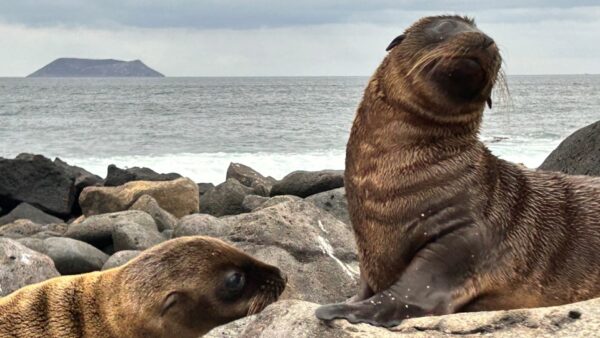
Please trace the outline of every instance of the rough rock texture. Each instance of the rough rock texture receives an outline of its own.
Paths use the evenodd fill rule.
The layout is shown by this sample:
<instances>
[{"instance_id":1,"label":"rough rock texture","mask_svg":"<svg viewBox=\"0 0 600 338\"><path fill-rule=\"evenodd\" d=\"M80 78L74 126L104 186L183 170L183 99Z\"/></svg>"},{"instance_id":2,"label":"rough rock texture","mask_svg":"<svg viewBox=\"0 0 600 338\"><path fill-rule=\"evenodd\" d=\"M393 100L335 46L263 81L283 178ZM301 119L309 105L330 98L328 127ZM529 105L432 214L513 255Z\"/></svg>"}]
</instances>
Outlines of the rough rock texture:
<instances>
[{"instance_id":1,"label":"rough rock texture","mask_svg":"<svg viewBox=\"0 0 600 338\"><path fill-rule=\"evenodd\" d=\"M242 203L245 197L253 193L253 189L245 186L235 179L229 179L225 182L220 184L214 188L208 191L200 197L200 212L213 215L218 217L222 216L239 214L245 211L242 206Z\"/></svg>"},{"instance_id":2,"label":"rough rock texture","mask_svg":"<svg viewBox=\"0 0 600 338\"><path fill-rule=\"evenodd\" d=\"M327 211L343 222L349 225L351 224L348 208L348 204L344 187L320 193L307 197L306 200L313 203L317 206Z\"/></svg>"},{"instance_id":3,"label":"rough rock texture","mask_svg":"<svg viewBox=\"0 0 600 338\"><path fill-rule=\"evenodd\" d=\"M149 168L141 167L136 167L125 169L121 169L112 164L107 167L107 176L104 183L105 186L119 186L132 181L168 181L177 179L183 177L176 173L160 174Z\"/></svg>"},{"instance_id":4,"label":"rough rock texture","mask_svg":"<svg viewBox=\"0 0 600 338\"><path fill-rule=\"evenodd\" d=\"M103 248L108 245L112 244L112 233L116 224L127 222L132 222L144 226L153 231L157 231L157 227L153 218L148 214L142 211L132 210L91 216L79 223L74 223L70 224L64 236L83 241L93 245L98 248Z\"/></svg>"},{"instance_id":5,"label":"rough rock texture","mask_svg":"<svg viewBox=\"0 0 600 338\"><path fill-rule=\"evenodd\" d=\"M28 237L40 234L38 237L47 237L51 234L54 236L62 236L65 232L68 226L64 223L56 223L45 225L38 224L26 219L19 219L12 223L0 227L0 237L17 238Z\"/></svg>"},{"instance_id":6,"label":"rough rock texture","mask_svg":"<svg viewBox=\"0 0 600 338\"><path fill-rule=\"evenodd\" d=\"M144 250L149 248L166 240L158 231L152 230L145 226L130 222L116 224L112 234L114 251L131 250Z\"/></svg>"},{"instance_id":7,"label":"rough rock texture","mask_svg":"<svg viewBox=\"0 0 600 338\"><path fill-rule=\"evenodd\" d=\"M199 191L199 195L201 196L211 189L215 187L213 183L197 183Z\"/></svg>"},{"instance_id":8,"label":"rough rock texture","mask_svg":"<svg viewBox=\"0 0 600 338\"><path fill-rule=\"evenodd\" d=\"M15 221L19 219L26 219L36 223L41 224L63 223L62 219L52 216L27 203L21 203L7 215L0 217L0 229L4 225Z\"/></svg>"},{"instance_id":9,"label":"rough rock texture","mask_svg":"<svg viewBox=\"0 0 600 338\"><path fill-rule=\"evenodd\" d=\"M177 222L178 221L176 217L161 208L156 200L152 196L146 195L142 195L130 208L130 210L138 210L143 211L147 213L152 216L155 221L159 231L162 231L168 229L173 229Z\"/></svg>"},{"instance_id":10,"label":"rough rock texture","mask_svg":"<svg viewBox=\"0 0 600 338\"><path fill-rule=\"evenodd\" d=\"M5 238L0 238L0 297L7 295L18 289L27 285L37 283L60 275L56 269L54 264L51 258L47 256L32 250L13 240Z\"/></svg>"},{"instance_id":11,"label":"rough rock texture","mask_svg":"<svg viewBox=\"0 0 600 338\"><path fill-rule=\"evenodd\" d=\"M253 189L254 194L262 196L269 196L271 188L276 181L273 177L265 177L253 169L245 165L238 163L230 163L227 171L226 178L227 179L233 178L237 180L242 184Z\"/></svg>"},{"instance_id":12,"label":"rough rock texture","mask_svg":"<svg viewBox=\"0 0 600 338\"><path fill-rule=\"evenodd\" d=\"M390 330L363 324L354 325L344 320L337 320L327 323L319 321L313 314L319 304L293 300L287 300L276 302L257 315L245 318L215 329L208 333L205 337L273 338L277 337L322 338L355 337L476 337L524 338L531 337L595 337L600 331L600 298L588 301L555 307L504 311L465 313L436 317L426 317L407 320L400 325Z\"/></svg>"},{"instance_id":13,"label":"rough rock texture","mask_svg":"<svg viewBox=\"0 0 600 338\"><path fill-rule=\"evenodd\" d=\"M245 212L250 212L256 209L269 200L269 198L258 195L246 195L242 203L242 207Z\"/></svg>"},{"instance_id":14,"label":"rough rock texture","mask_svg":"<svg viewBox=\"0 0 600 338\"><path fill-rule=\"evenodd\" d=\"M342 187L344 186L344 170L323 170L321 171L296 171L289 174L280 181L274 184L271 190L271 196L282 195L295 195L303 198L318 193Z\"/></svg>"},{"instance_id":15,"label":"rough rock texture","mask_svg":"<svg viewBox=\"0 0 600 338\"><path fill-rule=\"evenodd\" d=\"M211 215L205 214L194 214L181 218L175 227L173 234L173 238L177 237L201 235L215 237L222 237L229 233L231 228L223 221Z\"/></svg>"},{"instance_id":16,"label":"rough rock texture","mask_svg":"<svg viewBox=\"0 0 600 338\"><path fill-rule=\"evenodd\" d=\"M0 158L0 206L4 209L9 210L22 202L26 202L44 211L56 215L67 216L71 214L75 198L74 178L50 160L40 155L21 154L14 159L8 159Z\"/></svg>"},{"instance_id":17,"label":"rough rock texture","mask_svg":"<svg viewBox=\"0 0 600 338\"><path fill-rule=\"evenodd\" d=\"M559 171L573 175L583 175L600 176L600 121L594 123L576 131L568 137L549 155L538 169L552 171Z\"/></svg>"},{"instance_id":18,"label":"rough rock texture","mask_svg":"<svg viewBox=\"0 0 600 338\"><path fill-rule=\"evenodd\" d=\"M287 202L300 201L303 199L301 198L296 196L290 195L281 195L273 197L272 197L251 211L256 211L271 207L275 205Z\"/></svg>"},{"instance_id":19,"label":"rough rock texture","mask_svg":"<svg viewBox=\"0 0 600 338\"><path fill-rule=\"evenodd\" d=\"M57 237L52 238L48 238L44 240L44 249L43 253L52 258L58 271L64 275L77 274L100 270L109 256L87 243L69 238Z\"/></svg>"},{"instance_id":20,"label":"rough rock texture","mask_svg":"<svg viewBox=\"0 0 600 338\"><path fill-rule=\"evenodd\" d=\"M119 211L126 210L142 195L150 195L157 201L161 208L179 218L193 213L197 213L199 208L199 198L198 187L194 182L187 178L181 178L171 181L138 181L130 182L118 187L88 187L84 189L80 197L79 202L83 212L87 216Z\"/></svg>"},{"instance_id":21,"label":"rough rock texture","mask_svg":"<svg viewBox=\"0 0 600 338\"><path fill-rule=\"evenodd\" d=\"M123 265L132 259L138 256L142 252L137 250L123 250L116 253L109 257L102 268L102 270L106 270Z\"/></svg>"}]
</instances>

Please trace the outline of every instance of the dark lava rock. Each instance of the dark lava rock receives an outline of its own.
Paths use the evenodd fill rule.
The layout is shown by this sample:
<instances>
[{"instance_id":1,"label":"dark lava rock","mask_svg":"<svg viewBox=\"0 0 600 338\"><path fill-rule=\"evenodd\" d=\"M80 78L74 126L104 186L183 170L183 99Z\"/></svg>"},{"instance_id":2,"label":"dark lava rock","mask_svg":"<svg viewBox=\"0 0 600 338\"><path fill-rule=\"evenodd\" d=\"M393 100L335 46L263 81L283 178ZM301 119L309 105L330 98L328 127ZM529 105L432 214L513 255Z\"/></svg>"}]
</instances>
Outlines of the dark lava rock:
<instances>
[{"instance_id":1,"label":"dark lava rock","mask_svg":"<svg viewBox=\"0 0 600 338\"><path fill-rule=\"evenodd\" d=\"M549 155L538 169L549 171L558 171L573 175L581 175L600 176L600 121L594 123L576 131L568 137Z\"/></svg>"},{"instance_id":2,"label":"dark lava rock","mask_svg":"<svg viewBox=\"0 0 600 338\"><path fill-rule=\"evenodd\" d=\"M159 231L163 231L169 229L173 229L177 223L178 219L174 216L160 207L158 203L152 196L148 195L142 195L128 210L138 210L143 211L149 214L155 221Z\"/></svg>"},{"instance_id":3,"label":"dark lava rock","mask_svg":"<svg viewBox=\"0 0 600 338\"><path fill-rule=\"evenodd\" d=\"M201 196L205 193L211 189L215 187L214 184L210 183L197 183L199 191L199 195Z\"/></svg>"},{"instance_id":4,"label":"dark lava rock","mask_svg":"<svg viewBox=\"0 0 600 338\"><path fill-rule=\"evenodd\" d=\"M55 217L44 212L27 203L21 203L14 209L6 215L0 218L0 227L6 224L11 223L19 219L26 219L31 221L35 223L42 224L63 223L62 219Z\"/></svg>"},{"instance_id":5,"label":"dark lava rock","mask_svg":"<svg viewBox=\"0 0 600 338\"><path fill-rule=\"evenodd\" d=\"M125 169L121 169L113 164L108 166L107 172L107 176L104 183L105 186L119 186L132 181L170 181L183 177L176 173L160 174L149 168L141 167L136 167Z\"/></svg>"},{"instance_id":6,"label":"dark lava rock","mask_svg":"<svg viewBox=\"0 0 600 338\"><path fill-rule=\"evenodd\" d=\"M195 214L181 218L174 230L172 237L192 236L199 235L215 237L222 237L230 231L230 227L220 219L208 214Z\"/></svg>"},{"instance_id":7,"label":"dark lava rock","mask_svg":"<svg viewBox=\"0 0 600 338\"><path fill-rule=\"evenodd\" d=\"M227 171L226 178L227 179L233 178L237 180L242 184L246 186L254 189L254 193L261 196L269 196L271 188L276 181L273 177L265 177L253 169L245 165L238 163L230 163Z\"/></svg>"},{"instance_id":8,"label":"dark lava rock","mask_svg":"<svg viewBox=\"0 0 600 338\"><path fill-rule=\"evenodd\" d=\"M13 208L22 202L26 202L44 211L55 215L66 216L70 215L75 201L75 193L74 178L62 168L41 155L22 154L13 159L0 158L0 206L8 210Z\"/></svg>"},{"instance_id":9,"label":"dark lava rock","mask_svg":"<svg viewBox=\"0 0 600 338\"><path fill-rule=\"evenodd\" d=\"M226 215L233 215L243 213L244 211L242 204L245 197L254 191L250 188L245 186L235 179L228 179L226 182L222 183L210 190L200 197L200 212L219 217Z\"/></svg>"},{"instance_id":10,"label":"dark lava rock","mask_svg":"<svg viewBox=\"0 0 600 338\"><path fill-rule=\"evenodd\" d=\"M242 206L245 212L250 212L254 210L259 207L267 201L270 200L268 199L270 198L257 195L246 195L242 203Z\"/></svg>"},{"instance_id":11,"label":"dark lava rock","mask_svg":"<svg viewBox=\"0 0 600 338\"><path fill-rule=\"evenodd\" d=\"M345 188L339 188L333 190L320 193L307 197L306 201L314 203L318 207L327 211L340 220L346 224L350 225L351 223L348 208L348 204L345 191Z\"/></svg>"},{"instance_id":12,"label":"dark lava rock","mask_svg":"<svg viewBox=\"0 0 600 338\"><path fill-rule=\"evenodd\" d=\"M99 176L95 175L80 167L71 165L63 161L59 158L55 158L54 163L61 168L72 177L74 178L76 200L78 200L79 196L84 188L90 186L103 186L103 179ZM74 206L73 214L80 215L81 213L78 203L75 203Z\"/></svg>"},{"instance_id":13,"label":"dark lava rock","mask_svg":"<svg viewBox=\"0 0 600 338\"><path fill-rule=\"evenodd\" d=\"M149 248L166 240L159 232L139 224L130 222L116 224L112 234L113 243L115 252L126 250L144 250Z\"/></svg>"},{"instance_id":14,"label":"dark lava rock","mask_svg":"<svg viewBox=\"0 0 600 338\"><path fill-rule=\"evenodd\" d=\"M282 195L294 195L304 198L314 194L339 188L344 186L344 170L323 170L321 171L296 171L289 174L280 181L274 184L271 191L271 196Z\"/></svg>"},{"instance_id":15,"label":"dark lava rock","mask_svg":"<svg viewBox=\"0 0 600 338\"><path fill-rule=\"evenodd\" d=\"M43 253L52 258L58 271L62 274L80 274L100 270L109 256L87 243L69 238L56 237L44 239L44 244L45 248Z\"/></svg>"},{"instance_id":16,"label":"dark lava rock","mask_svg":"<svg viewBox=\"0 0 600 338\"><path fill-rule=\"evenodd\" d=\"M45 255L30 249L17 241L6 238L0 238L0 297L5 296L27 285L44 281L51 278L60 276L51 258Z\"/></svg>"},{"instance_id":17,"label":"dark lava rock","mask_svg":"<svg viewBox=\"0 0 600 338\"><path fill-rule=\"evenodd\" d=\"M127 61L111 59L92 59L70 58L58 58L40 69L27 76L30 77L164 77L164 75L146 66L142 61L138 60Z\"/></svg>"},{"instance_id":18,"label":"dark lava rock","mask_svg":"<svg viewBox=\"0 0 600 338\"><path fill-rule=\"evenodd\" d=\"M124 250L115 253L111 256L107 260L101 270L107 270L113 268L118 267L126 263L139 255L142 252L138 250Z\"/></svg>"}]
</instances>

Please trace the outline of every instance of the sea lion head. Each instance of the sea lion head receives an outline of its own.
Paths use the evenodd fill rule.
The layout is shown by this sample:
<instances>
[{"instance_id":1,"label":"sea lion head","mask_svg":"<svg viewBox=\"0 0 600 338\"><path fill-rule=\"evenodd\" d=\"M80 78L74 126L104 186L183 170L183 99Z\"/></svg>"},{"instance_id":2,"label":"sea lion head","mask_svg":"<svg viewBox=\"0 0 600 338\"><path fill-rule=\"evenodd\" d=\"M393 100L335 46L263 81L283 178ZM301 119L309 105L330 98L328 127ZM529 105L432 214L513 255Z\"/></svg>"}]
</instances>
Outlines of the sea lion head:
<instances>
[{"instance_id":1,"label":"sea lion head","mask_svg":"<svg viewBox=\"0 0 600 338\"><path fill-rule=\"evenodd\" d=\"M278 268L259 261L228 244L218 239L200 236L178 238L164 243L144 253L124 266L119 273L119 280L125 291L119 294L120 302L127 302L129 314L120 314L127 317L129 326L139 326L134 332L145 332L145 336L186 337L197 337L215 327L248 315L258 313L269 304L277 300L285 287L286 279Z\"/></svg>"},{"instance_id":2,"label":"sea lion head","mask_svg":"<svg viewBox=\"0 0 600 338\"><path fill-rule=\"evenodd\" d=\"M416 22L401 35L395 38L388 47L389 54L382 66L385 70L385 93L393 99L401 97L416 103L422 108L441 117L451 115L458 115L475 110L482 112L486 102L491 106L490 96L500 69L501 59L498 48L493 39L478 29L472 19L459 16L433 16L420 19Z\"/></svg>"}]
</instances>

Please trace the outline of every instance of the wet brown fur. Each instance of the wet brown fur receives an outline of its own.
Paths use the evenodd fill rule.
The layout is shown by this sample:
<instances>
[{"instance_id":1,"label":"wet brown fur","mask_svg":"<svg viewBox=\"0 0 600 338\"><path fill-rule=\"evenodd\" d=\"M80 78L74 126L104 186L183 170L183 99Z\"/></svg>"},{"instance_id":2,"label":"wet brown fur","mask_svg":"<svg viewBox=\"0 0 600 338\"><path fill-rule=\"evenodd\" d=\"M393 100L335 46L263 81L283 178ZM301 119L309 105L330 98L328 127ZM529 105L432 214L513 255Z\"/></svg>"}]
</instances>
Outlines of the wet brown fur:
<instances>
[{"instance_id":1,"label":"wet brown fur","mask_svg":"<svg viewBox=\"0 0 600 338\"><path fill-rule=\"evenodd\" d=\"M114 338L129 337L198 337L216 326L260 311L270 303L276 300L285 286L276 268L258 261L220 240L208 237L194 236L171 240L149 250L123 266L105 271L73 276L64 276L26 287L0 299L0 337L59 337L63 338L82 337ZM222 273L231 268L248 269L265 274L261 285L253 285L239 301L223 302L215 297L215 291L222 281ZM161 314L164 299L174 290L186 294L165 315Z\"/></svg>"},{"instance_id":2,"label":"wet brown fur","mask_svg":"<svg viewBox=\"0 0 600 338\"><path fill-rule=\"evenodd\" d=\"M407 224L437 204L453 198L468 206L477 222L475 229L489 250L479 257L463 287L454 291L448 312L548 306L573 302L600 296L600 179L529 170L493 156L477 137L486 101L498 77L501 60L496 45L485 52L470 47L478 43L476 35L466 35L424 47L419 35L424 24L444 17L431 17L420 20L405 32L413 36L391 50L370 80L358 109L347 146L345 181L350 212L358 246L362 277L375 293L385 290L398 280L416 254L415 237L408 234ZM430 80L431 71L459 55L477 56L487 74L487 86L479 97L469 102L457 103L442 93Z\"/></svg>"}]
</instances>

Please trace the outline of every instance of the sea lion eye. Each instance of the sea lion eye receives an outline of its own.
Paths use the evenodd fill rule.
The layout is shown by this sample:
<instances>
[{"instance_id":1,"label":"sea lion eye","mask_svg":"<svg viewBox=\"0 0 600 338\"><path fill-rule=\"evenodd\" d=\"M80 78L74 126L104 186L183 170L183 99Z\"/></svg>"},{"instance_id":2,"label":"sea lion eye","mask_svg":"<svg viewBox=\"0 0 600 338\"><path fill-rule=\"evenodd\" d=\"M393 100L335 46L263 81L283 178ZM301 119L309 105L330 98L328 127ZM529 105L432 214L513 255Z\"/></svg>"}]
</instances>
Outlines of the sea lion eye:
<instances>
[{"instance_id":1,"label":"sea lion eye","mask_svg":"<svg viewBox=\"0 0 600 338\"><path fill-rule=\"evenodd\" d=\"M245 287L246 281L245 275L242 273L237 271L233 271L227 274L225 281L225 287L228 292L232 293L236 293L240 291Z\"/></svg>"}]
</instances>

